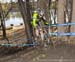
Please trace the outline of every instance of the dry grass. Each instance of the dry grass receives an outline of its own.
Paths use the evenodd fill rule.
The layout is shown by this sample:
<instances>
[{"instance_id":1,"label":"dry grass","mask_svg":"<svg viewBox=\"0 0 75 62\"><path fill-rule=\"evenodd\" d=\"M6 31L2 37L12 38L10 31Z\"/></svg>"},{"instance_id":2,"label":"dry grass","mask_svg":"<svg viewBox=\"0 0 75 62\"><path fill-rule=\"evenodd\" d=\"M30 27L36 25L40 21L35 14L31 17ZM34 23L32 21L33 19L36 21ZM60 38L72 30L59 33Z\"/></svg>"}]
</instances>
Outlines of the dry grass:
<instances>
[{"instance_id":1,"label":"dry grass","mask_svg":"<svg viewBox=\"0 0 75 62\"><path fill-rule=\"evenodd\" d=\"M17 43L20 44L18 43L26 42L24 41L20 38L25 38L25 30L23 26L18 26L16 27L12 28L14 29L6 30L7 35L7 39L8 38L10 43L15 43L13 44ZM3 44L8 42L5 40L0 40L0 44ZM1 32L0 34L2 34ZM2 37L2 36L1 35L1 37ZM21 40L20 41L20 39L21 39ZM13 40L13 41L12 42L12 40Z\"/></svg>"}]
</instances>

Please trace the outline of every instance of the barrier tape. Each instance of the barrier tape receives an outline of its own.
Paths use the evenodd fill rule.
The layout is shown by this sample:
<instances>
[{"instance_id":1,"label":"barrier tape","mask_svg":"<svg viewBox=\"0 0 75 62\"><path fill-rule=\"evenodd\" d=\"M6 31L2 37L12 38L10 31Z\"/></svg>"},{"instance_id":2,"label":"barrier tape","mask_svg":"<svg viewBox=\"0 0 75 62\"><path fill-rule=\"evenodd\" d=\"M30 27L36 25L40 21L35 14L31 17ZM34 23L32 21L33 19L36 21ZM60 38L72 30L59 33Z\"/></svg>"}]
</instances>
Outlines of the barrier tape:
<instances>
[{"instance_id":1,"label":"barrier tape","mask_svg":"<svg viewBox=\"0 0 75 62\"><path fill-rule=\"evenodd\" d=\"M60 36L75 36L75 35L74 31L72 34L72 32L68 33L57 32L55 33L49 33L49 35L53 35Z\"/></svg>"},{"instance_id":2,"label":"barrier tape","mask_svg":"<svg viewBox=\"0 0 75 62\"><path fill-rule=\"evenodd\" d=\"M75 36L75 33L74 32L72 33L73 32L67 33L58 32L52 33L50 31L49 35L53 35L60 36ZM21 47L26 46L33 46L37 44L34 43L32 44L0 44L0 46L12 46L10 47L17 46L23 46ZM64 26L75 25L75 23L67 23L63 24L49 24L49 26ZM23 40L33 40L31 39L24 39L26 38L22 39ZM16 38L16 40L17 40L17 39Z\"/></svg>"},{"instance_id":3,"label":"barrier tape","mask_svg":"<svg viewBox=\"0 0 75 62\"><path fill-rule=\"evenodd\" d=\"M38 44L34 42L32 43L34 44L0 44L0 46L5 46L10 47L8 46L12 47L21 46L19 47L30 46L34 46ZM53 35L60 36L75 36L75 32L66 33L58 32L56 32L52 33L54 32L51 33L50 31L49 35ZM29 40L30 40L30 39L29 38Z\"/></svg>"},{"instance_id":4,"label":"barrier tape","mask_svg":"<svg viewBox=\"0 0 75 62\"><path fill-rule=\"evenodd\" d=\"M35 46L37 44L34 43L32 44L0 44L0 46L5 46L10 47L8 46L13 47L20 46L18 47L30 46Z\"/></svg>"},{"instance_id":5,"label":"barrier tape","mask_svg":"<svg viewBox=\"0 0 75 62\"><path fill-rule=\"evenodd\" d=\"M47 26L64 26L75 25L75 23L67 23L63 24L50 24Z\"/></svg>"},{"instance_id":6,"label":"barrier tape","mask_svg":"<svg viewBox=\"0 0 75 62\"><path fill-rule=\"evenodd\" d=\"M30 46L34 46L38 44L35 42L31 43L33 44L0 44L0 46L5 46L10 47L8 46L12 47L21 46L19 47ZM23 39L18 39L12 40L16 42L18 40L33 40L31 39L21 38Z\"/></svg>"}]
</instances>

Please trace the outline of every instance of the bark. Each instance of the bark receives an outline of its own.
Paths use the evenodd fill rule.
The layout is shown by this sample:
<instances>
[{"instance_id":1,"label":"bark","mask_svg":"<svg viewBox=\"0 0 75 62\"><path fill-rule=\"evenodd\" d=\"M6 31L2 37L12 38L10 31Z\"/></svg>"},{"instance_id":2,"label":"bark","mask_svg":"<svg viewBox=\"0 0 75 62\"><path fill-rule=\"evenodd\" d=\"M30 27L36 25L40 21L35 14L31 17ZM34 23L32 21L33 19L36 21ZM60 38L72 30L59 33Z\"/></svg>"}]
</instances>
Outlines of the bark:
<instances>
[{"instance_id":1,"label":"bark","mask_svg":"<svg viewBox=\"0 0 75 62\"><path fill-rule=\"evenodd\" d=\"M30 9L29 0L26 0L26 2L21 1L23 0L18 0L19 8L23 18L25 27L25 31L27 39L29 39L29 44L31 42L33 41L30 40L32 37L33 33L31 32L33 32L31 24L30 25L31 20Z\"/></svg>"},{"instance_id":2,"label":"bark","mask_svg":"<svg viewBox=\"0 0 75 62\"><path fill-rule=\"evenodd\" d=\"M72 0L72 14L71 18L72 16L71 23L75 23L75 0ZM70 32L75 32L75 25L71 25L70 28ZM71 40L74 39L74 36L71 36L70 38Z\"/></svg>"},{"instance_id":3,"label":"bark","mask_svg":"<svg viewBox=\"0 0 75 62\"><path fill-rule=\"evenodd\" d=\"M62 0L58 0L58 13L57 16L59 25L60 24L64 23L64 1ZM58 27L58 31L60 32L64 32L63 26L62 28L60 27Z\"/></svg>"},{"instance_id":4,"label":"bark","mask_svg":"<svg viewBox=\"0 0 75 62\"><path fill-rule=\"evenodd\" d=\"M73 2L73 0L66 0L66 12L68 16L68 22L71 23L72 17L72 11L73 7L72 9L73 4L72 6ZM66 32L70 32L71 26L70 24L67 29L68 31ZM70 8L70 12L69 10Z\"/></svg>"},{"instance_id":5,"label":"bark","mask_svg":"<svg viewBox=\"0 0 75 62\"><path fill-rule=\"evenodd\" d=\"M73 4L72 13L72 18L71 22L74 23L75 23L75 0L73 0ZM73 25L71 25L71 30L69 31L74 32L75 32L75 26Z\"/></svg>"},{"instance_id":6,"label":"bark","mask_svg":"<svg viewBox=\"0 0 75 62\"><path fill-rule=\"evenodd\" d=\"M4 15L2 9L1 2L0 4L0 8L1 20L1 25L3 33L3 38L6 39L6 30L5 26Z\"/></svg>"},{"instance_id":7,"label":"bark","mask_svg":"<svg viewBox=\"0 0 75 62\"><path fill-rule=\"evenodd\" d=\"M58 10L57 14L58 24L63 24L64 22L64 8L65 8L64 4L64 0L58 0L58 4L57 8ZM65 32L65 30L64 26L62 27L58 26L58 32ZM62 36L59 37L62 38ZM64 36L63 37L64 39Z\"/></svg>"}]
</instances>

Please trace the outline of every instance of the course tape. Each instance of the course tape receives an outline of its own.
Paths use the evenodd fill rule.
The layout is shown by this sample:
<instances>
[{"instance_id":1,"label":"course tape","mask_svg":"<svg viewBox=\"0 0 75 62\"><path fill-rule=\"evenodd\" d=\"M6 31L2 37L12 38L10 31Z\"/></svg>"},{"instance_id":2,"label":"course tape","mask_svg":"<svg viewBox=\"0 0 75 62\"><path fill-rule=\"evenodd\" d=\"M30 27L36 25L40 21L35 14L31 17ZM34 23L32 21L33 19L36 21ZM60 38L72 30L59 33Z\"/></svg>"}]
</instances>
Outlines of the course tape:
<instances>
[{"instance_id":1,"label":"course tape","mask_svg":"<svg viewBox=\"0 0 75 62\"><path fill-rule=\"evenodd\" d=\"M75 25L75 23L67 23L63 24L50 24L47 26L64 26Z\"/></svg>"},{"instance_id":2,"label":"course tape","mask_svg":"<svg viewBox=\"0 0 75 62\"><path fill-rule=\"evenodd\" d=\"M19 46L20 47L29 46L33 46L38 45L34 40L32 44L7 44L9 43L5 44L0 44L0 46L14 47ZM33 40L31 39L21 38L23 39L18 39L12 40L16 42L18 40L26 41L27 40Z\"/></svg>"},{"instance_id":3,"label":"course tape","mask_svg":"<svg viewBox=\"0 0 75 62\"><path fill-rule=\"evenodd\" d=\"M30 46L35 46L37 44L34 43L32 44L0 44L0 46L5 46L10 47L8 46L13 47L20 46L18 47Z\"/></svg>"},{"instance_id":4,"label":"course tape","mask_svg":"<svg viewBox=\"0 0 75 62\"><path fill-rule=\"evenodd\" d=\"M72 33L73 32L67 33L58 32L52 33L50 31L49 35L53 35L60 36L75 36L75 33L74 32Z\"/></svg>"}]
</instances>

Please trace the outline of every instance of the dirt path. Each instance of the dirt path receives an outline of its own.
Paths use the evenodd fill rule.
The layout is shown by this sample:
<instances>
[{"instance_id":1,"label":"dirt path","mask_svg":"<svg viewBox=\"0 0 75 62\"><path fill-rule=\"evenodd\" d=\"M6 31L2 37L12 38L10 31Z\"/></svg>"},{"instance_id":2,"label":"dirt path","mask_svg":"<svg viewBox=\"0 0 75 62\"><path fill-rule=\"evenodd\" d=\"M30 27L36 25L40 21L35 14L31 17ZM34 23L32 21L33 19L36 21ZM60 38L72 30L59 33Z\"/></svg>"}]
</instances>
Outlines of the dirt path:
<instances>
[{"instance_id":1,"label":"dirt path","mask_svg":"<svg viewBox=\"0 0 75 62\"><path fill-rule=\"evenodd\" d=\"M4 56L0 57L0 62L75 62L75 46L68 45L65 45L61 46L56 46L56 48L51 47L43 48L39 48L39 47L36 49L32 48L34 49L23 50L14 54L9 54L6 56Z\"/></svg>"}]
</instances>

